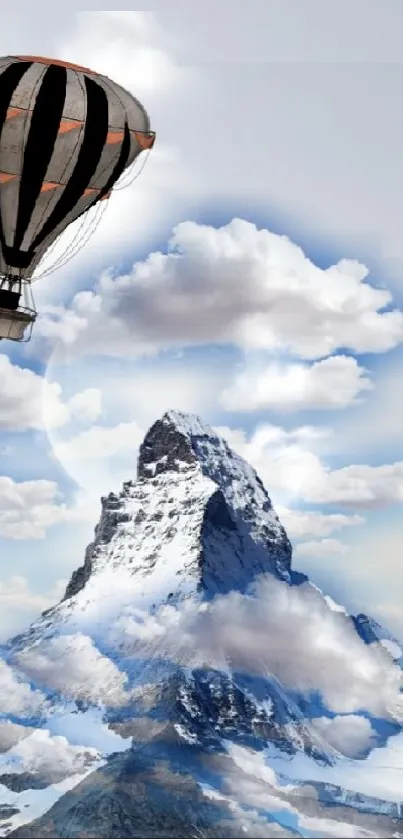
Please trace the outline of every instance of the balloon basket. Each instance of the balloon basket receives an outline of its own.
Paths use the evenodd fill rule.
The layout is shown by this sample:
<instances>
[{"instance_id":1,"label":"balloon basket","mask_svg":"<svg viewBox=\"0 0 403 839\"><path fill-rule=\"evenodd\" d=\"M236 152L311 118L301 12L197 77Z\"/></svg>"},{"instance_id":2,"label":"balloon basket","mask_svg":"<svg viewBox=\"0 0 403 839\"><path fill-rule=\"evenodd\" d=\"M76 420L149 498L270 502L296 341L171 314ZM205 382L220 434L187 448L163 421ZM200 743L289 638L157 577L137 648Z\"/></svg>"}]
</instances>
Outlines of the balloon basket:
<instances>
[{"instance_id":1,"label":"balloon basket","mask_svg":"<svg viewBox=\"0 0 403 839\"><path fill-rule=\"evenodd\" d=\"M0 340L9 340L19 342L28 342L31 337L33 325L37 316L30 283L19 280L14 282L10 282L9 278L0 278Z\"/></svg>"}]
</instances>

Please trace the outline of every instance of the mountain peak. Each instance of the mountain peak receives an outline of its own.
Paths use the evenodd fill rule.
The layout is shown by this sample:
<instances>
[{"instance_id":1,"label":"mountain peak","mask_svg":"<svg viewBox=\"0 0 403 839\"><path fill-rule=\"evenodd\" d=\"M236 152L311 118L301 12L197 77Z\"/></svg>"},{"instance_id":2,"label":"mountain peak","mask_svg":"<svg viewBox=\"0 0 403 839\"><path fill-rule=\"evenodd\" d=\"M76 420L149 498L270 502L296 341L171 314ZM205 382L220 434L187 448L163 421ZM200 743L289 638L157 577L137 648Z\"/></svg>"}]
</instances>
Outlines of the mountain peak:
<instances>
[{"instance_id":1,"label":"mountain peak","mask_svg":"<svg viewBox=\"0 0 403 839\"><path fill-rule=\"evenodd\" d=\"M191 436L204 436L217 437L217 435L209 424L205 423L198 415L190 413L173 410L169 410L163 415L162 420L163 423L176 427L179 433Z\"/></svg>"},{"instance_id":2,"label":"mountain peak","mask_svg":"<svg viewBox=\"0 0 403 839\"><path fill-rule=\"evenodd\" d=\"M339 722L363 719L355 705L345 705L319 686L329 682L331 646L336 650L334 672L339 672L339 650L349 638L346 613L328 622L331 612L342 609L325 597L320 611L316 610L312 586L296 601L288 599L292 586L274 585L286 595L287 613L276 612L275 601L267 600L267 610L280 625L268 624L270 655L261 668L248 667L249 640L239 661L215 633L198 647L200 635L192 629L192 607L205 616L211 596L246 591L255 578L266 572L297 586L308 578L291 570L291 546L257 472L212 429L195 416L170 410L149 429L140 448L137 479L125 482L121 491L102 498L102 513L83 566L74 573L63 601L7 646L7 665L16 667L16 678L6 677L19 702L3 735L0 817L0 837L124 836L206 836L211 837L336 835L336 830L356 836L400 836L401 805L337 786L331 781L352 776L343 760L343 728L338 742ZM352 624L366 645L377 642L397 661L401 649L378 623L361 613ZM290 635L286 625L297 601L301 621L313 607L314 623L293 652L293 637L303 623L291 621ZM209 643L222 648L222 667L212 665L208 651ZM365 726L372 732L368 750L378 747L378 728L372 728L370 704ZM317 623L322 618L328 648L315 644ZM371 688L365 678L352 693L354 703ZM357 738L357 779L366 786L366 775L358 768L364 763ZM343 673L352 674L358 655L353 645L353 657L345 661ZM384 656L371 672L386 674ZM384 741L397 729L387 718ZM261 658L258 639L251 664ZM315 675L327 666L322 683ZM245 635L241 618L238 644ZM317 646L319 658L309 670ZM186 621L176 622L182 610ZM6 746L14 740L21 749ZM168 603L184 609L166 609ZM225 610L216 613L225 621Z\"/></svg>"},{"instance_id":3,"label":"mountain peak","mask_svg":"<svg viewBox=\"0 0 403 839\"><path fill-rule=\"evenodd\" d=\"M225 448L227 457L230 452L229 446L222 441L211 427L203 422L199 416L188 413L171 410L164 414L162 418L156 421L147 433L140 447L138 463L138 478L148 478L169 471L180 471L185 466L205 459L205 452L199 442L203 440L210 443L209 449L221 449L221 457Z\"/></svg>"},{"instance_id":4,"label":"mountain peak","mask_svg":"<svg viewBox=\"0 0 403 839\"><path fill-rule=\"evenodd\" d=\"M186 464L192 464L198 460L191 444L192 437L214 436L213 431L208 426L204 426L201 420L195 416L174 411L169 411L149 429L140 447L137 473L139 478L148 478L169 471L178 471Z\"/></svg>"},{"instance_id":5,"label":"mountain peak","mask_svg":"<svg viewBox=\"0 0 403 839\"><path fill-rule=\"evenodd\" d=\"M241 533L271 552L274 542L282 558L279 565L267 567L267 561L262 563L262 571L272 570L282 576L290 571L291 557L291 547L285 532L273 509L271 501L259 477L250 464L232 450L226 441L212 428L196 415L170 410L149 429L140 448L138 462L138 478L148 480L164 473L186 471L191 467L213 483L216 489L214 509L222 512L227 521L231 520Z\"/></svg>"},{"instance_id":6,"label":"mountain peak","mask_svg":"<svg viewBox=\"0 0 403 839\"><path fill-rule=\"evenodd\" d=\"M95 598L95 580L106 574L125 581L128 596L131 588L155 593L155 602L199 591L208 596L230 590L244 591L258 575L268 572L289 581L291 570L291 545L261 481L252 467L229 447L227 442L197 416L170 410L154 423L145 436L139 450L137 480L126 481L119 495L112 494L102 500L102 512L93 543L88 547L84 565L74 573L66 591L65 599L70 599L84 589Z\"/></svg>"}]
</instances>

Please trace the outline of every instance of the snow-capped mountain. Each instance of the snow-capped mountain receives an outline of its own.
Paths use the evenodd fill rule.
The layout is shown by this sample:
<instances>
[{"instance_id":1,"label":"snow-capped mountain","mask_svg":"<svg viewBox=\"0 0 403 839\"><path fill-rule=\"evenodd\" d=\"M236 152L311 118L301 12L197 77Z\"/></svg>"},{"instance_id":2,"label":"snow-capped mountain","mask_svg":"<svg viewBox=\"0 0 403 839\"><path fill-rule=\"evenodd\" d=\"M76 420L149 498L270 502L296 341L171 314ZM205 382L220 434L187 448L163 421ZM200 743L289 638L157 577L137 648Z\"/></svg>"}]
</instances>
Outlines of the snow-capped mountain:
<instances>
[{"instance_id":1,"label":"snow-capped mountain","mask_svg":"<svg viewBox=\"0 0 403 839\"><path fill-rule=\"evenodd\" d=\"M235 589L244 591L255 576L268 571L289 580L291 557L291 545L273 509L269 498L260 480L252 468L230 450L227 444L205 427L197 417L191 419L170 411L151 428L140 447L137 481L125 483L120 496L111 495L103 501L103 511L95 542L87 555L85 566L74 575L66 592L66 598L76 595L92 571L97 575L106 565L108 569L117 564L119 571L130 566L130 573L137 578L140 574L153 594L163 599L172 592L175 597L201 592L208 596Z\"/></svg>"},{"instance_id":2,"label":"snow-capped mountain","mask_svg":"<svg viewBox=\"0 0 403 839\"><path fill-rule=\"evenodd\" d=\"M396 638L375 620L367 615L361 613L353 618L356 629L361 638L368 644L377 643L385 649L390 654L397 664L403 668L403 652L401 646Z\"/></svg>"},{"instance_id":3,"label":"snow-capped mountain","mask_svg":"<svg viewBox=\"0 0 403 839\"><path fill-rule=\"evenodd\" d=\"M82 566L74 572L62 600L6 646L0 676L8 701L0 714L0 835L23 837L113 837L336 836L403 836L399 798L370 795L360 788L361 759L400 731L400 672L394 663L391 637L381 629L370 635L362 615L353 620L291 567L291 545L257 473L199 418L170 411L151 427L140 448L137 479L124 483L121 493L103 499L100 520ZM339 734L348 725L357 740L358 761L351 758L352 748ZM355 787L343 787L343 771L354 766L359 777ZM382 733L368 722L384 715L388 718ZM344 696L343 679L354 682L351 701ZM330 663L326 645L337 652ZM382 678L382 691L373 682Z\"/></svg>"}]
</instances>

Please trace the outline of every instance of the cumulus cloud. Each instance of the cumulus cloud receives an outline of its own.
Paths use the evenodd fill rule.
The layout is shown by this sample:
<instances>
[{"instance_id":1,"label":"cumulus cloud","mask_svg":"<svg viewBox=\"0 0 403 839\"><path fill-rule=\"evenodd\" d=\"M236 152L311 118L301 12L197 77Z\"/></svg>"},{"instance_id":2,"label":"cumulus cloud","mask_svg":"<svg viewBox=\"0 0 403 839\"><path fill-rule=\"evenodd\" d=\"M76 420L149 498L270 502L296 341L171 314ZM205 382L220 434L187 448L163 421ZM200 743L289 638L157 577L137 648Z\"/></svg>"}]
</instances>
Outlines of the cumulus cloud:
<instances>
[{"instance_id":1,"label":"cumulus cloud","mask_svg":"<svg viewBox=\"0 0 403 839\"><path fill-rule=\"evenodd\" d=\"M254 466L266 486L270 488L270 493L282 503L297 499L310 500L310 495L323 479L324 467L320 459L314 450L319 442L327 436L327 432L318 428L299 427L286 431L282 428L262 423L249 435L242 429L234 429L222 426L216 429L235 451Z\"/></svg>"},{"instance_id":2,"label":"cumulus cloud","mask_svg":"<svg viewBox=\"0 0 403 839\"><path fill-rule=\"evenodd\" d=\"M286 688L307 693L319 689L330 711L337 713L352 713L365 709L377 716L403 719L403 700L400 694L403 676L385 651L366 646L358 636L350 619L341 612L332 611L319 592L308 584L294 588L268 577L257 586L257 597L243 596L235 592L215 600L211 605L186 603L179 609L164 606L155 616L135 615L122 618L114 627L111 636L114 643L123 644L127 653L137 655L147 645L159 653L221 667L230 661L233 667L263 675L274 675Z\"/></svg>"},{"instance_id":3,"label":"cumulus cloud","mask_svg":"<svg viewBox=\"0 0 403 839\"><path fill-rule=\"evenodd\" d=\"M43 415L44 405L46 401L48 422L52 425L63 425L69 420L69 412L67 407L61 400L61 387L56 383L48 383L30 369L13 365L6 355L0 355L0 377L2 398L0 408L0 426L4 429L19 430L27 428L41 429L43 425Z\"/></svg>"},{"instance_id":4,"label":"cumulus cloud","mask_svg":"<svg viewBox=\"0 0 403 839\"><path fill-rule=\"evenodd\" d=\"M102 275L95 290L76 294L70 308L59 312L53 325L49 319L38 325L44 335L52 336L82 352L132 355L157 352L160 348L211 343L236 344L246 349L285 350L306 359L314 359L329 355L339 348L348 348L356 352L385 352L403 341L403 312L388 310L392 298L388 291L371 286L367 281L368 269L356 261L344 259L324 270L318 267L290 240L241 219L235 219L220 229L185 221L175 228L166 253L153 252L144 261L135 263L130 273L118 276L108 271Z\"/></svg>"},{"instance_id":5,"label":"cumulus cloud","mask_svg":"<svg viewBox=\"0 0 403 839\"><path fill-rule=\"evenodd\" d=\"M321 538L330 536L334 532L347 527L358 526L365 524L365 518L359 514L348 515L339 513L337 514L327 514L316 511L293 509L286 508L280 505L276 505L276 511L281 520L284 525L289 536L301 539L312 536Z\"/></svg>"},{"instance_id":6,"label":"cumulus cloud","mask_svg":"<svg viewBox=\"0 0 403 839\"><path fill-rule=\"evenodd\" d=\"M269 813L276 818L276 812L286 810L293 811L294 809L287 801L286 793L290 787L283 787L278 783L275 771L266 762L263 754L255 752L249 748L232 743L227 743L227 755L216 756L212 759L207 757L207 764L216 770L220 769L220 792L207 790L205 794L213 799L220 799L228 801L232 811L242 814L241 805L251 808L255 808L262 813ZM276 826L280 832L280 836L283 829L274 822L269 822L270 828L274 828L273 836L277 835ZM262 821L268 826L266 819L262 814Z\"/></svg>"},{"instance_id":7,"label":"cumulus cloud","mask_svg":"<svg viewBox=\"0 0 403 839\"><path fill-rule=\"evenodd\" d=\"M31 619L35 619L41 612L57 604L61 599L65 591L68 581L64 579L58 579L49 590L43 589L39 592L33 591L25 577L14 575L5 580L0 580L0 643L7 640L18 632L24 630Z\"/></svg>"},{"instance_id":8,"label":"cumulus cloud","mask_svg":"<svg viewBox=\"0 0 403 839\"><path fill-rule=\"evenodd\" d=\"M352 465L333 470L326 466L315 452L315 433L317 440L319 436L315 428L311 435L308 429L296 429L287 432L269 425L261 425L248 437L244 431L221 427L219 432L235 450L256 468L263 481L273 494L278 493L280 501L295 499L317 504L339 504L347 507L367 509L403 502L403 461L377 466L365 464Z\"/></svg>"},{"instance_id":9,"label":"cumulus cloud","mask_svg":"<svg viewBox=\"0 0 403 839\"><path fill-rule=\"evenodd\" d=\"M89 388L82 392L75 395L68 401L67 406L71 414L72 418L89 423L95 422L101 414L102 408L101 391L95 388Z\"/></svg>"},{"instance_id":10,"label":"cumulus cloud","mask_svg":"<svg viewBox=\"0 0 403 839\"><path fill-rule=\"evenodd\" d=\"M37 729L28 733L28 736L21 737L16 744L11 747L2 762L2 772L32 773L41 780L50 784L59 783L69 776L86 772L100 757L98 752L95 748L69 744L64 736L52 736L47 729Z\"/></svg>"},{"instance_id":11,"label":"cumulus cloud","mask_svg":"<svg viewBox=\"0 0 403 839\"><path fill-rule=\"evenodd\" d=\"M52 603L57 603L64 591L67 584L67 580L63 579L57 581L50 592L46 593L36 594L30 590L27 579L21 576L13 575L6 582L0 581L0 605L2 610L8 608L19 609L23 610L25 608L31 610L35 606L39 611L46 608Z\"/></svg>"},{"instance_id":12,"label":"cumulus cloud","mask_svg":"<svg viewBox=\"0 0 403 839\"><path fill-rule=\"evenodd\" d=\"M255 370L249 366L236 376L234 381L221 395L221 402L227 410L249 412L269 407L283 411L315 409L341 409L357 401L357 397L363 392L373 388L364 368L360 367L355 359L344 355L338 355L310 364L271 364L261 369Z\"/></svg>"},{"instance_id":13,"label":"cumulus cloud","mask_svg":"<svg viewBox=\"0 0 403 839\"><path fill-rule=\"evenodd\" d=\"M136 451L144 435L135 422L124 422L112 427L94 426L65 441L54 444L53 455L63 463L73 460L81 460L106 459L124 452L130 453Z\"/></svg>"},{"instance_id":14,"label":"cumulus cloud","mask_svg":"<svg viewBox=\"0 0 403 839\"><path fill-rule=\"evenodd\" d=\"M31 716L42 712L46 709L47 703L44 695L38 690L34 689L10 666L0 659L0 707L3 714L10 714L16 717L22 718Z\"/></svg>"},{"instance_id":15,"label":"cumulus cloud","mask_svg":"<svg viewBox=\"0 0 403 839\"><path fill-rule=\"evenodd\" d=\"M15 724L7 720L0 720L0 754L7 752L23 739L31 734L35 729L31 727Z\"/></svg>"},{"instance_id":16,"label":"cumulus cloud","mask_svg":"<svg viewBox=\"0 0 403 839\"><path fill-rule=\"evenodd\" d=\"M221 757L212 762L213 767L220 769L221 780L220 791L208 790L205 794L212 799L227 801L232 811L240 814L240 825L248 826L248 822L243 822L241 806L247 807L251 817L253 812L248 808L256 808L255 813L269 813L274 820L278 817L280 824L284 822L284 814L288 812L289 816L285 822L292 818L298 830L309 830L322 837L346 837L346 839L363 839L373 833L357 824L353 825L340 821L340 817L328 818L329 810L320 803L316 789L307 782L301 788L291 783L279 783L275 774L267 763L264 755L244 747L230 744L226 758ZM263 815L255 821L257 825L264 822L271 836L295 836L295 833L277 825L275 821L267 822ZM289 758L284 767L284 777L288 774L287 769L295 760ZM251 835L256 836L260 835L254 828L251 823ZM326 775L326 770L322 770L322 777ZM310 812L310 817L306 816L304 812ZM364 824L369 824L364 816Z\"/></svg>"},{"instance_id":17,"label":"cumulus cloud","mask_svg":"<svg viewBox=\"0 0 403 839\"><path fill-rule=\"evenodd\" d=\"M141 11L81 11L74 17L74 30L67 38L64 34L60 47L66 55L74 56L74 61L96 68L99 72L109 76L127 88L135 87L139 95L157 96L174 84L181 69L176 65L173 55L167 51L167 35L161 32L158 22L153 12Z\"/></svg>"},{"instance_id":18,"label":"cumulus cloud","mask_svg":"<svg viewBox=\"0 0 403 839\"><path fill-rule=\"evenodd\" d=\"M173 359L147 364L146 369L143 365L121 364L112 377L103 379L103 391L105 403L113 405L124 414L135 418L139 426L144 430L148 428L172 406L175 410L199 414L206 418L216 411L217 403L217 395L228 377L227 371L222 369L220 355L214 354L210 361L209 356L198 363L178 352ZM85 361L82 365L85 370Z\"/></svg>"},{"instance_id":19,"label":"cumulus cloud","mask_svg":"<svg viewBox=\"0 0 403 839\"><path fill-rule=\"evenodd\" d=\"M370 722L364 717L352 714L343 716L336 716L332 719L325 717L315 718L310 722L314 727L329 744L346 757L357 758L373 746L376 739L376 733L372 727Z\"/></svg>"},{"instance_id":20,"label":"cumulus cloud","mask_svg":"<svg viewBox=\"0 0 403 839\"><path fill-rule=\"evenodd\" d=\"M366 759L358 763L350 763L344 766L335 767L333 771L334 776L329 782L339 783L346 788L361 791L366 794L392 801L401 801L401 789L403 766L403 733L390 738L385 746L373 749Z\"/></svg>"},{"instance_id":21,"label":"cumulus cloud","mask_svg":"<svg viewBox=\"0 0 403 839\"><path fill-rule=\"evenodd\" d=\"M38 480L18 482L7 476L0 476L0 537L16 540L37 539L43 539L48 529L60 523L93 520L94 512L94 505L88 499L69 506L61 500L58 486L55 482L47 480Z\"/></svg>"},{"instance_id":22,"label":"cumulus cloud","mask_svg":"<svg viewBox=\"0 0 403 839\"><path fill-rule=\"evenodd\" d=\"M0 533L4 538L22 539L43 538L48 527L61 520L65 509L57 504L59 493L57 483L46 480L27 481L19 483L3 475L0 479Z\"/></svg>"},{"instance_id":23,"label":"cumulus cloud","mask_svg":"<svg viewBox=\"0 0 403 839\"><path fill-rule=\"evenodd\" d=\"M370 753L366 758L358 760L346 759L324 769L305 755L300 754L290 760L287 755L286 759L280 752L276 752L276 768L278 772L300 781L305 779L308 785L311 780L333 784L347 790L393 802L400 802L401 798L403 762L403 733L390 737L385 746L372 749Z\"/></svg>"},{"instance_id":24,"label":"cumulus cloud","mask_svg":"<svg viewBox=\"0 0 403 839\"><path fill-rule=\"evenodd\" d=\"M38 684L50 689L59 691L64 697L96 704L117 705L123 704L129 697L125 690L127 678L108 657L101 654L89 637L79 633L72 635L66 635L46 641L35 647L28 648L17 654L16 659L23 672Z\"/></svg>"},{"instance_id":25,"label":"cumulus cloud","mask_svg":"<svg viewBox=\"0 0 403 839\"><path fill-rule=\"evenodd\" d=\"M347 466L333 471L324 469L316 487L312 486L307 496L308 500L318 503L338 503L348 506L355 506L365 508L378 507L403 501L403 461L377 466L363 464Z\"/></svg>"},{"instance_id":26,"label":"cumulus cloud","mask_svg":"<svg viewBox=\"0 0 403 839\"><path fill-rule=\"evenodd\" d=\"M371 830L366 827L361 827L356 825L352 825L349 821L342 821L321 816L317 817L312 817L304 814L300 816L299 823L300 829L320 836L324 839L373 839L376 834Z\"/></svg>"},{"instance_id":27,"label":"cumulus cloud","mask_svg":"<svg viewBox=\"0 0 403 839\"><path fill-rule=\"evenodd\" d=\"M295 548L294 553L296 556L303 557L308 557L325 558L330 556L344 554L350 550L344 543L337 539L331 538L325 538L317 541L312 540L298 544Z\"/></svg>"},{"instance_id":28,"label":"cumulus cloud","mask_svg":"<svg viewBox=\"0 0 403 839\"><path fill-rule=\"evenodd\" d=\"M120 183L102 210L99 226L91 221L91 211L84 219L84 230L93 234L85 240L85 246L65 265L56 270L49 279L45 277L37 286L37 301L42 314L49 305L48 314L52 317L53 306L70 295L73 290L84 286L89 273L103 268L107 264L120 263L138 245L142 251L171 226L181 213L185 214L199 177L186 152L186 143L180 143L182 136L176 120L172 120L172 109L179 115L183 109L183 94L193 76L189 63L177 60L174 54L173 40L165 28L161 29L153 12L141 11L114 12L110 11L82 11L71 15L55 28L52 49L44 48L44 53L91 67L115 80L141 100L150 114L152 127L157 131L157 143L149 156L143 155L130 171L123 175ZM82 229L82 219L66 230L39 268L39 273L60 259ZM34 330L31 349L36 346L39 330ZM158 130L164 125L162 136Z\"/></svg>"},{"instance_id":29,"label":"cumulus cloud","mask_svg":"<svg viewBox=\"0 0 403 839\"><path fill-rule=\"evenodd\" d=\"M399 801L401 789L401 761L396 750L394 761L388 765L387 755L390 748L374 750L366 760L350 760L338 761L336 765L324 768L302 753L291 757L275 750L275 768L283 777L283 781L279 782L265 755L235 744L228 744L227 756L208 760L212 768L220 771L221 782L220 791L212 790L205 791L210 798L229 801L232 810L243 806L256 808L261 812L270 812L276 819L276 812L281 811L279 821L283 821L282 817L285 812L293 814L299 829L313 831L320 837L345 837L349 839L374 836L379 824L375 816L370 830L369 817L356 818L354 826L348 821L341 821L342 815L334 810L329 819L329 809L319 801L317 791L310 781L339 785L343 788L392 801ZM391 772L376 771L389 765ZM306 780L301 786L293 779ZM364 726L356 725L363 731L367 721L363 720ZM350 721L351 729L355 725ZM358 732L356 727L353 736Z\"/></svg>"},{"instance_id":30,"label":"cumulus cloud","mask_svg":"<svg viewBox=\"0 0 403 839\"><path fill-rule=\"evenodd\" d=\"M69 400L64 402L62 398L62 387L56 382L50 382L30 369L14 365L6 355L0 355L0 389L1 393L0 410L0 429L9 430L42 429L46 426L51 428L63 426L73 419L95 421L101 412L101 396L99 391L95 389L89 389L81 393L77 393Z\"/></svg>"}]
</instances>

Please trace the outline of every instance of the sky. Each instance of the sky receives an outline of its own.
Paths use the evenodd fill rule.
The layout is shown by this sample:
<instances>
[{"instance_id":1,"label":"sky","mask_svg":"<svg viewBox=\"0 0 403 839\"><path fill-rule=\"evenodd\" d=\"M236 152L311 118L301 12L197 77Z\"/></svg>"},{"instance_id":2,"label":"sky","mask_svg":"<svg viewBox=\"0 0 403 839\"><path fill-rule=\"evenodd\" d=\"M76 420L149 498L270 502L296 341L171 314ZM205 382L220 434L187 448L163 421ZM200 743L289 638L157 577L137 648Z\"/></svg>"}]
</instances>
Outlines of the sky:
<instances>
[{"instance_id":1,"label":"sky","mask_svg":"<svg viewBox=\"0 0 403 839\"><path fill-rule=\"evenodd\" d=\"M142 173L132 185L112 196L96 233L76 258L34 287L40 317L29 345L0 345L0 638L4 640L60 598L69 575L81 563L100 511L100 497L135 475L138 445L150 425L170 408L199 413L257 468L294 545L294 565L353 613L368 612L403 639L403 534L401 526L403 494L402 405L399 373L403 363L403 117L401 108L403 8L399 2L290 3L253 1L245 6L156 3L151 11L79 11L69 8L0 12L0 54L43 54L89 66L115 79L138 97L147 108L158 139Z\"/></svg>"}]
</instances>

